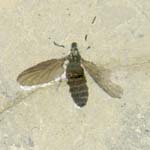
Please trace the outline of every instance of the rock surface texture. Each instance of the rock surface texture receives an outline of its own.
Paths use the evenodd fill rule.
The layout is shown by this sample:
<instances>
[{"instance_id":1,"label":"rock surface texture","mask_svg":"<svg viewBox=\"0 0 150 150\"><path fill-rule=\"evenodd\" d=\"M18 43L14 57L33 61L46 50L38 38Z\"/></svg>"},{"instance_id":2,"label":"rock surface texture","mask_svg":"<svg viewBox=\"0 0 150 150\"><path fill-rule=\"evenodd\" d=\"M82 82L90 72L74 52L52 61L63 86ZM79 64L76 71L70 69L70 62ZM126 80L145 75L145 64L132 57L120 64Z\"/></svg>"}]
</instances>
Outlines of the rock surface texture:
<instances>
[{"instance_id":1,"label":"rock surface texture","mask_svg":"<svg viewBox=\"0 0 150 150\"><path fill-rule=\"evenodd\" d=\"M0 2L0 150L150 150L150 10L150 0L144 0L83 0L6 0ZM40 62L55 58L61 58L67 55L70 51L70 43L77 42L81 56L85 59L94 63L98 66L103 66L111 71L111 80L115 83L121 86L124 92L121 99L113 98L108 95L100 88L96 84L86 71L85 72L89 95L87 105L80 109L76 108L69 92L69 88L67 81L57 82L53 82L48 86L28 91L22 90L16 80L17 76L24 70Z\"/></svg>"}]
</instances>

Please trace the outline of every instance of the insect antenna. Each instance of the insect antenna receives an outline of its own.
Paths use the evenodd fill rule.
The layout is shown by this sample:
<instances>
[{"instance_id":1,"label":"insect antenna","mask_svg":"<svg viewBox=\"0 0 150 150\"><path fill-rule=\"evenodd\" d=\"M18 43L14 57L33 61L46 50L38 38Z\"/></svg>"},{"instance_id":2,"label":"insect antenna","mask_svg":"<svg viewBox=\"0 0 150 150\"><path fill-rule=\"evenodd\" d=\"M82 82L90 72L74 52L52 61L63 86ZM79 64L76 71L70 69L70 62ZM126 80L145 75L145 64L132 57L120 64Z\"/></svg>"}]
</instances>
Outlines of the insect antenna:
<instances>
[{"instance_id":1,"label":"insect antenna","mask_svg":"<svg viewBox=\"0 0 150 150\"><path fill-rule=\"evenodd\" d=\"M63 48L65 48L65 46L61 44L59 44L54 41L53 40L53 44L56 46Z\"/></svg>"}]
</instances>

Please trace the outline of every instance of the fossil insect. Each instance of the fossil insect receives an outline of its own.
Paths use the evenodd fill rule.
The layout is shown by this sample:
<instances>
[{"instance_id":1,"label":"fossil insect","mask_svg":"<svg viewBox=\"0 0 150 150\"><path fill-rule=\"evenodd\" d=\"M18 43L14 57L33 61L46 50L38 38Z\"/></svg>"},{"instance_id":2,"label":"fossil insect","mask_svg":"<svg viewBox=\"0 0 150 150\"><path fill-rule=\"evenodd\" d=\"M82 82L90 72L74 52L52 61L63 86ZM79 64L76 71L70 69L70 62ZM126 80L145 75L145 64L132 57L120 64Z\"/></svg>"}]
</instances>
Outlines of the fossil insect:
<instances>
[{"instance_id":1,"label":"fossil insect","mask_svg":"<svg viewBox=\"0 0 150 150\"><path fill-rule=\"evenodd\" d=\"M94 63L88 61L81 58L77 45L77 43L73 42L71 46L71 51L69 55L63 58L57 59L53 59L42 62L24 71L18 76L17 81L23 86L32 86L47 83L55 79L55 78L60 76L64 71L63 65L66 60L68 60L69 61L67 65L66 72L67 82L70 88L70 92L73 99L77 106L82 107L86 105L88 98L89 93L88 92L88 88L86 84L86 80L83 67L85 68L85 69L93 79L98 85L101 88L108 94L112 97L115 98L121 98L123 91L121 87L115 84L111 81L108 73L106 69L102 67L98 68Z\"/></svg>"}]
</instances>

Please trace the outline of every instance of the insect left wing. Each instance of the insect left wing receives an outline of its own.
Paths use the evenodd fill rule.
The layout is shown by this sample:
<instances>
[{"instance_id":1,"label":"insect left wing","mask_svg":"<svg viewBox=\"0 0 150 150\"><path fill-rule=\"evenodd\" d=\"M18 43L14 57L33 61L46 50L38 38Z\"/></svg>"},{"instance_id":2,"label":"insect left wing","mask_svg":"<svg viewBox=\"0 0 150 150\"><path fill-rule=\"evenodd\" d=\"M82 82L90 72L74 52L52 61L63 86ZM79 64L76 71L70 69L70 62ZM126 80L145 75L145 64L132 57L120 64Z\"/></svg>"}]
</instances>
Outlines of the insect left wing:
<instances>
[{"instance_id":1,"label":"insect left wing","mask_svg":"<svg viewBox=\"0 0 150 150\"><path fill-rule=\"evenodd\" d=\"M26 86L30 86L42 84L49 82L53 80L57 77L61 75L62 73L63 75L64 70L63 66L65 59L66 58L61 58L63 59L53 59L42 62L24 71L20 74L19 75L17 78L17 80L20 84L21 85Z\"/></svg>"},{"instance_id":2,"label":"insect left wing","mask_svg":"<svg viewBox=\"0 0 150 150\"><path fill-rule=\"evenodd\" d=\"M87 71L97 84L107 93L112 97L117 98L121 98L121 96L123 93L123 91L121 87L113 83L110 79L109 73L108 70L107 70L104 68L103 67L99 68L93 63L85 60L83 59L81 60L83 65Z\"/></svg>"}]
</instances>

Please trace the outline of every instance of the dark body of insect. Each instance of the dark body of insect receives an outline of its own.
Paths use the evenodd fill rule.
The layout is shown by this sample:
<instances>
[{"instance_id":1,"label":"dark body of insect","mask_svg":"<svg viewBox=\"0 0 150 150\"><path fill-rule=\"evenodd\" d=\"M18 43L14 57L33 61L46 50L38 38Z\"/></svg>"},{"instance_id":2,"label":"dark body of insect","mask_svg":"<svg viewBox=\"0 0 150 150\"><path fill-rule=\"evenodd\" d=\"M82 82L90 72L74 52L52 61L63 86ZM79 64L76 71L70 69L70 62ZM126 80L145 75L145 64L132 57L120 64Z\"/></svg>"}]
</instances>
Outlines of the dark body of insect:
<instances>
[{"instance_id":1,"label":"dark body of insect","mask_svg":"<svg viewBox=\"0 0 150 150\"><path fill-rule=\"evenodd\" d=\"M77 47L76 43L73 43L72 46L70 55L68 57L69 62L67 66L66 72L66 76L68 80L68 82L67 82L70 87L70 89L71 95L74 101L77 105L81 107L85 105L87 103L88 95L88 88L86 84L86 79L85 77L83 68L81 66L81 57L77 48Z\"/></svg>"}]
</instances>

